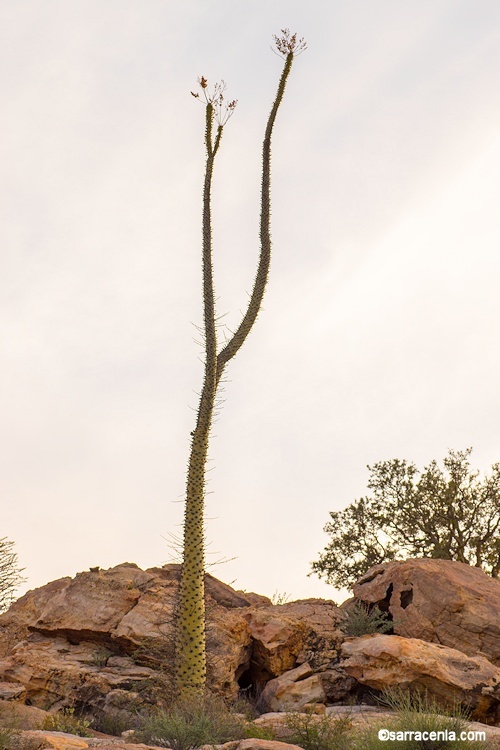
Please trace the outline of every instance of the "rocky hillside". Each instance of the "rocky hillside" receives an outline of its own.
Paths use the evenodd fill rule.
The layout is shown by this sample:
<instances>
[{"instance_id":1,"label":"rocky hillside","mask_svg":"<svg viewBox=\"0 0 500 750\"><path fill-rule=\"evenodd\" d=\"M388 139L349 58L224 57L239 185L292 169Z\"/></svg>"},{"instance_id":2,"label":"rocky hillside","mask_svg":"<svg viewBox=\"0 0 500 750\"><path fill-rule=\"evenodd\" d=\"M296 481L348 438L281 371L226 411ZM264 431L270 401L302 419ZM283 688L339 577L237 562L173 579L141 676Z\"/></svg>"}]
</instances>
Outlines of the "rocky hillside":
<instances>
[{"instance_id":1,"label":"rocky hillside","mask_svg":"<svg viewBox=\"0 0 500 750\"><path fill-rule=\"evenodd\" d=\"M303 709L308 704L374 703L374 694L390 686L426 691L444 703L458 702L473 708L473 717L491 724L500 721L500 582L465 564L439 560L415 559L373 567L354 587L355 597L371 606L378 605L392 619L393 633L347 638L340 628L350 606L337 607L333 601L310 599L275 606L266 597L234 590L208 574L206 579L208 670L209 685L214 692L233 699L241 689L258 693L260 710L278 712ZM173 627L180 568L174 564L144 571L129 562L107 570L94 570L52 582L21 597L0 620L0 697L48 710L72 707L95 715L146 708L161 701L172 689Z\"/></svg>"}]
</instances>

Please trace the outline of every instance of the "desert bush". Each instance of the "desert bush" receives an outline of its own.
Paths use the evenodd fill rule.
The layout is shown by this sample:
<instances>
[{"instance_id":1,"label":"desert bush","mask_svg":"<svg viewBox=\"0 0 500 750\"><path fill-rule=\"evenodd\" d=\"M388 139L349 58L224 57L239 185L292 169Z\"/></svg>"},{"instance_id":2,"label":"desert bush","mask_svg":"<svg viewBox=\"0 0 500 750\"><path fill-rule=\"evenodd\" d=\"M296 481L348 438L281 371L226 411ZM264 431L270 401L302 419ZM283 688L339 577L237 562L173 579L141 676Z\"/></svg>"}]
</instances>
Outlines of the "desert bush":
<instances>
[{"instance_id":1,"label":"desert bush","mask_svg":"<svg viewBox=\"0 0 500 750\"><path fill-rule=\"evenodd\" d=\"M291 734L286 740L291 743L297 745L305 750L350 750L353 740L350 731L352 727L352 722L349 715L333 718L326 715L319 716L311 712L306 713L292 713L287 716L286 724Z\"/></svg>"},{"instance_id":2,"label":"desert bush","mask_svg":"<svg viewBox=\"0 0 500 750\"><path fill-rule=\"evenodd\" d=\"M13 750L13 743L14 733L12 729L6 728L0 728L0 750Z\"/></svg>"},{"instance_id":3,"label":"desert bush","mask_svg":"<svg viewBox=\"0 0 500 750\"><path fill-rule=\"evenodd\" d=\"M240 690L238 697L228 702L228 709L234 714L242 715L247 721L251 721L259 717L261 713L256 707L255 692L251 686L249 689Z\"/></svg>"},{"instance_id":4,"label":"desert bush","mask_svg":"<svg viewBox=\"0 0 500 750\"><path fill-rule=\"evenodd\" d=\"M388 619L387 613L381 611L378 606L372 608L367 604L363 602L357 601L347 611L345 618L340 626L345 635L358 637L363 635L377 633L386 633L392 630L393 626L392 621Z\"/></svg>"},{"instance_id":5,"label":"desert bush","mask_svg":"<svg viewBox=\"0 0 500 750\"><path fill-rule=\"evenodd\" d=\"M91 736L89 729L92 722L82 717L76 716L74 708L66 708L61 712L51 714L45 718L42 726L43 730L64 732L85 737Z\"/></svg>"},{"instance_id":6,"label":"desert bush","mask_svg":"<svg viewBox=\"0 0 500 750\"><path fill-rule=\"evenodd\" d=\"M143 721L142 717L138 713L113 710L110 710L96 716L92 722L92 728L97 731L106 734L116 736L120 736L123 731L141 728Z\"/></svg>"},{"instance_id":7,"label":"desert bush","mask_svg":"<svg viewBox=\"0 0 500 750\"><path fill-rule=\"evenodd\" d=\"M114 653L108 649L104 647L98 647L92 656L92 661L94 665L100 668L106 666L108 660Z\"/></svg>"},{"instance_id":8,"label":"desert bush","mask_svg":"<svg viewBox=\"0 0 500 750\"><path fill-rule=\"evenodd\" d=\"M290 594L276 590L271 599L273 605L277 606L285 604L289 602L290 598Z\"/></svg>"},{"instance_id":9,"label":"desert bush","mask_svg":"<svg viewBox=\"0 0 500 750\"><path fill-rule=\"evenodd\" d=\"M4 536L0 540L0 612L7 610L15 598L15 593L20 584L26 581L21 574L24 569L19 567L17 554L13 551L14 543L10 541Z\"/></svg>"},{"instance_id":10,"label":"desert bush","mask_svg":"<svg viewBox=\"0 0 500 750\"><path fill-rule=\"evenodd\" d=\"M15 704L5 701L0 701L0 750L21 750L20 745L18 741L19 737L19 730L21 722L15 708Z\"/></svg>"},{"instance_id":11,"label":"desert bush","mask_svg":"<svg viewBox=\"0 0 500 750\"><path fill-rule=\"evenodd\" d=\"M251 725L242 718L233 714L222 699L207 693L203 698L181 698L167 710L160 710L145 719L143 726L134 734L134 741L150 742L162 747L168 747L172 750L185 750L207 744L222 744L229 741L253 737L265 739L273 739L271 732Z\"/></svg>"},{"instance_id":12,"label":"desert bush","mask_svg":"<svg viewBox=\"0 0 500 750\"><path fill-rule=\"evenodd\" d=\"M455 733L456 739L424 739L412 738L396 740L379 740L377 727L357 734L353 750L388 750L392 748L400 750L488 750L485 742L467 740L460 740L461 731L467 731L468 713L456 705L450 709L446 709L424 693L412 693L397 688L383 694L379 701L397 713L381 723L381 727L396 732L418 732L422 733L441 732Z\"/></svg>"}]
</instances>

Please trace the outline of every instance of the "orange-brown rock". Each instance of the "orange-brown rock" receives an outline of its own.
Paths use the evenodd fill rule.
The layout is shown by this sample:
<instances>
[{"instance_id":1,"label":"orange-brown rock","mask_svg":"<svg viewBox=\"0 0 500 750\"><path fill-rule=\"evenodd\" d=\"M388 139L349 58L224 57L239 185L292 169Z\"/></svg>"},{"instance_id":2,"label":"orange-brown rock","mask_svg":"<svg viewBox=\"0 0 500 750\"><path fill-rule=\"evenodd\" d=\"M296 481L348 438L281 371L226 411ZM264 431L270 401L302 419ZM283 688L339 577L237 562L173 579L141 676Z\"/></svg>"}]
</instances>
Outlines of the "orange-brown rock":
<instances>
[{"instance_id":1,"label":"orange-brown rock","mask_svg":"<svg viewBox=\"0 0 500 750\"><path fill-rule=\"evenodd\" d=\"M0 700L5 701L24 700L26 696L26 691L23 685L19 683L4 682L0 682Z\"/></svg>"},{"instance_id":2,"label":"orange-brown rock","mask_svg":"<svg viewBox=\"0 0 500 750\"><path fill-rule=\"evenodd\" d=\"M89 747L88 743L82 738L77 736L59 732L52 732L41 730L29 731L21 732L16 739L20 748L30 750L87 750Z\"/></svg>"},{"instance_id":3,"label":"orange-brown rock","mask_svg":"<svg viewBox=\"0 0 500 750\"><path fill-rule=\"evenodd\" d=\"M91 705L102 704L107 693L115 689L133 690L147 681L154 681L159 673L152 668L161 667L163 682L172 676L174 612L178 578L178 566L143 571L133 565L125 564L110 570L77 574L75 578L49 584L46 599L41 593L44 587L22 597L0 619L0 624L10 641L7 655L0 662L0 680L15 682L26 688L28 701L35 706L58 708L76 703ZM249 603L225 584L207 577L207 608L209 612L208 635L211 646L209 670L212 687L221 693L233 695L238 691L237 678L250 662L251 640L246 621L237 612ZM13 632L25 639L11 646Z\"/></svg>"},{"instance_id":4,"label":"orange-brown rock","mask_svg":"<svg viewBox=\"0 0 500 750\"><path fill-rule=\"evenodd\" d=\"M109 570L94 570L56 581L23 596L0 619L0 681L15 683L26 690L27 702L43 708L77 705L106 710L106 694L122 691L139 694L143 700L156 699L141 688L162 678L156 696L170 690L173 675L175 611L179 577L179 565L171 565L142 571L135 564L125 563ZM274 606L265 597L236 591L208 574L206 578L207 632L207 663L208 683L213 691L233 698L241 687L262 686L270 679L306 661L317 671L325 670L339 659L341 636L335 625L340 618L335 603L318 600L309 600Z\"/></svg>"},{"instance_id":5,"label":"orange-brown rock","mask_svg":"<svg viewBox=\"0 0 500 750\"><path fill-rule=\"evenodd\" d=\"M87 750L91 748L97 747L101 750L161 750L163 749L155 745L145 744L130 744L124 741L122 742L115 738L109 741L81 737L61 732L55 732L43 730L25 731L18 733L19 750L54 750Z\"/></svg>"},{"instance_id":6,"label":"orange-brown rock","mask_svg":"<svg viewBox=\"0 0 500 750\"><path fill-rule=\"evenodd\" d=\"M469 657L454 649L440 645L393 635L375 634L345 640L342 649L342 669L361 683L380 691L394 687L425 691L440 701L447 704L459 703L474 708L474 718L495 718L500 704L500 669L481 656Z\"/></svg>"},{"instance_id":7,"label":"orange-brown rock","mask_svg":"<svg viewBox=\"0 0 500 750\"><path fill-rule=\"evenodd\" d=\"M347 719L351 725L348 733L357 733L372 729L376 730L381 727L388 727L397 715L394 711L363 705L350 705L348 706L331 706L326 708L326 716L334 722L340 719ZM262 715L253 722L257 727L271 730L277 739L289 742L294 731L290 728L289 715L285 713L268 713ZM488 748L492 750L500 747L500 728L476 722L467 722L467 730L484 732ZM302 714L301 719L313 726L323 721L324 717Z\"/></svg>"},{"instance_id":8,"label":"orange-brown rock","mask_svg":"<svg viewBox=\"0 0 500 750\"><path fill-rule=\"evenodd\" d=\"M301 711L307 704L316 703L322 703L326 701L326 697L319 674L314 674L309 664L305 663L286 672L278 677L271 680L267 683L261 695L259 702L261 709L272 712L287 711Z\"/></svg>"},{"instance_id":9,"label":"orange-brown rock","mask_svg":"<svg viewBox=\"0 0 500 750\"><path fill-rule=\"evenodd\" d=\"M418 558L381 564L373 567L357 581L353 588L354 595L359 600L379 606L391 614L394 624L394 633L403 636L441 644L457 649L468 655L483 654L493 663L500 666L500 581L489 576L480 569L455 561Z\"/></svg>"},{"instance_id":10,"label":"orange-brown rock","mask_svg":"<svg viewBox=\"0 0 500 750\"><path fill-rule=\"evenodd\" d=\"M47 711L16 701L0 701L0 727L6 726L24 730L41 728L45 720L50 715Z\"/></svg>"},{"instance_id":11,"label":"orange-brown rock","mask_svg":"<svg viewBox=\"0 0 500 750\"><path fill-rule=\"evenodd\" d=\"M285 742L265 739L250 738L248 739L227 742L221 745L205 745L199 750L214 750L215 747L218 750L302 750L297 745L293 745Z\"/></svg>"},{"instance_id":12,"label":"orange-brown rock","mask_svg":"<svg viewBox=\"0 0 500 750\"><path fill-rule=\"evenodd\" d=\"M270 679L278 676L300 664L308 662L315 672L322 671L337 663L343 636L338 628L341 618L338 608L333 602L319 599L307 599L266 608L244 610L242 614L248 624L253 643L252 658L252 669L255 682L261 687Z\"/></svg>"},{"instance_id":13,"label":"orange-brown rock","mask_svg":"<svg viewBox=\"0 0 500 750\"><path fill-rule=\"evenodd\" d=\"M11 678L25 685L28 704L42 708L60 709L77 704L90 707L105 700L105 696L115 689L133 690L143 685L146 680L155 680L156 672L148 667L136 664L130 657L110 657L106 665L98 665L95 660L95 645L91 643L71 644L62 637L52 639L34 633L30 638L15 646L11 656L1 662L0 669ZM136 703L137 708L142 707L139 699Z\"/></svg>"}]
</instances>

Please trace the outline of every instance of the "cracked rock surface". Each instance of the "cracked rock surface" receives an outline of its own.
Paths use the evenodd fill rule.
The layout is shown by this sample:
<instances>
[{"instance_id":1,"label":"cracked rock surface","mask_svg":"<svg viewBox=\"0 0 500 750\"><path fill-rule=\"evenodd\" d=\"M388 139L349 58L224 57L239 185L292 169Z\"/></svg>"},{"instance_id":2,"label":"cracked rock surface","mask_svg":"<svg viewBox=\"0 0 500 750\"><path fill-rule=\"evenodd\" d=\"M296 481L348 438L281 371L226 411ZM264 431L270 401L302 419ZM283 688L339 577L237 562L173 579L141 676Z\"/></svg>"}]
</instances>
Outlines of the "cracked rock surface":
<instances>
[{"instance_id":1,"label":"cracked rock surface","mask_svg":"<svg viewBox=\"0 0 500 750\"><path fill-rule=\"evenodd\" d=\"M478 568L454 561L419 558L376 565L357 581L353 588L355 598L370 604L377 604L391 615L394 623L394 634L440 644L459 650L468 655L484 654L494 665L500 666L500 580L492 578Z\"/></svg>"},{"instance_id":2,"label":"cracked rock surface","mask_svg":"<svg viewBox=\"0 0 500 750\"><path fill-rule=\"evenodd\" d=\"M470 657L455 649L417 639L381 634L374 634L346 640L342 647L342 668L359 682L380 691L396 687L426 692L445 705L458 704L471 709L474 720L500 720L500 669L481 656Z\"/></svg>"},{"instance_id":3,"label":"cracked rock surface","mask_svg":"<svg viewBox=\"0 0 500 750\"><path fill-rule=\"evenodd\" d=\"M0 618L0 682L9 683L9 690L24 687L26 703L45 709L59 709L70 706L106 709L106 694L119 692L124 704L127 691L136 708L156 699L151 686L161 678L156 695L172 687L173 675L175 611L180 573L178 564L143 571L131 562L106 570L95 569L52 582L23 596ZM311 658L318 671L338 661L342 637L336 626L341 617L333 601L308 600L275 606L266 597L237 591L207 574L205 579L208 684L213 691L229 698L235 697L241 687L264 683Z\"/></svg>"}]
</instances>

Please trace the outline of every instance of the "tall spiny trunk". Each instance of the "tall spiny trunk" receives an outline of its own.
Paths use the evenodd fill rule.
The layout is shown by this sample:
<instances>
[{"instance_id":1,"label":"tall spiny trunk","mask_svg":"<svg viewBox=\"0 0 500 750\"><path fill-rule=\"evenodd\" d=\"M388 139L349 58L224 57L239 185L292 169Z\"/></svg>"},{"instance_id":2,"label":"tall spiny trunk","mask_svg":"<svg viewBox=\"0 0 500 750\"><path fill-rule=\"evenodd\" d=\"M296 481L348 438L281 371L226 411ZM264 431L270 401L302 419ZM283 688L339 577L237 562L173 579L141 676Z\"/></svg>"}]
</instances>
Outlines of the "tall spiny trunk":
<instances>
[{"instance_id":1,"label":"tall spiny trunk","mask_svg":"<svg viewBox=\"0 0 500 750\"><path fill-rule=\"evenodd\" d=\"M263 146L263 161L260 236L261 247L257 272L248 307L238 328L229 341L217 355L217 347L213 277L210 198L214 160L220 144L223 126L219 123L214 144L212 135L214 112L212 100L207 100L205 141L207 153L203 198L203 292L205 347L205 376L199 404L196 425L193 431L188 469L185 508L183 553L177 619L176 662L176 682L179 695L196 695L204 691L206 679L205 606L204 595L204 514L205 472L210 431L217 389L225 366L235 355L243 344L255 321L260 309L268 277L271 249L270 226L270 189L271 135L278 110L282 100L296 49L296 36L290 38L285 30L283 40L288 44L285 64L280 80L276 97L267 124ZM201 78L202 86L206 86L206 80Z\"/></svg>"},{"instance_id":2,"label":"tall spiny trunk","mask_svg":"<svg viewBox=\"0 0 500 750\"><path fill-rule=\"evenodd\" d=\"M218 127L215 145L212 144L213 106L208 102L206 109L206 124L205 139L207 155L203 195L203 250L202 254L204 326L205 336L205 372L196 425L192 435L191 451L188 467L184 527L183 562L181 570L177 626L176 661L178 687L184 693L203 690L206 678L204 573L204 509L205 475L209 436L217 386L217 350L213 277L211 223L211 189L214 161L222 135L222 125Z\"/></svg>"}]
</instances>

